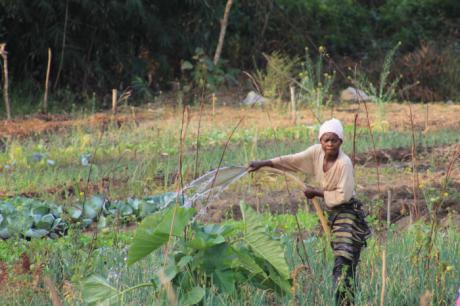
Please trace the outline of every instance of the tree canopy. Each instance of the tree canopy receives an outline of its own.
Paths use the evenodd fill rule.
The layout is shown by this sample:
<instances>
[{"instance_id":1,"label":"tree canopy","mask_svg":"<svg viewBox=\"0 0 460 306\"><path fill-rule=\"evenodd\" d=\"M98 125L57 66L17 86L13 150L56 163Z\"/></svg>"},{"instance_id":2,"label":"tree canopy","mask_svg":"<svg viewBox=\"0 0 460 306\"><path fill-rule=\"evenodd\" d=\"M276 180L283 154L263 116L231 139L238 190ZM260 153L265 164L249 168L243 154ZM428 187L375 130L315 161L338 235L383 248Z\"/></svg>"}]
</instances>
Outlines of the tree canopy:
<instances>
[{"instance_id":1,"label":"tree canopy","mask_svg":"<svg viewBox=\"0 0 460 306\"><path fill-rule=\"evenodd\" d=\"M225 1L209 0L61 0L0 0L0 42L6 42L10 60L10 72L14 82L25 83L38 88L44 79L49 47L53 51L52 84L53 89L66 88L77 92L105 91L109 88L126 88L137 77L162 87L169 81L180 76L182 61L191 59L198 47L211 57L217 43L221 20L225 6ZM313 50L319 46L325 46L332 56L371 59L382 55L382 51L393 47L398 41L402 42L401 50L410 51L418 47L421 42L435 42L439 44L455 43L458 49L460 2L455 0L283 0L262 0L248 1L236 0L231 10L223 54L228 66L244 69L254 69L263 62L262 52L281 51L290 55L302 55L306 46Z\"/></svg>"}]
</instances>

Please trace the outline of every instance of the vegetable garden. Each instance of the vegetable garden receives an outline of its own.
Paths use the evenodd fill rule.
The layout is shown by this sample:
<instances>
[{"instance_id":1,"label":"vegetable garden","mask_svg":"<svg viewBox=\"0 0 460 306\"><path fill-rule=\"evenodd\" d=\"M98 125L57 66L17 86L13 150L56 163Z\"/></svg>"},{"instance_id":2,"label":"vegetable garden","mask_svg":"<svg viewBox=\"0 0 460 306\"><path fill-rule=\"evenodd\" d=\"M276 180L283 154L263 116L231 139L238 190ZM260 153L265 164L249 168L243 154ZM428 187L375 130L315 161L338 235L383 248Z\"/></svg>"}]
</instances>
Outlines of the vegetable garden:
<instances>
[{"instance_id":1,"label":"vegetable garden","mask_svg":"<svg viewBox=\"0 0 460 306\"><path fill-rule=\"evenodd\" d=\"M298 151L315 142L317 130L312 114L307 110L299 110L300 123L292 123L289 112L280 107L264 111L258 108L220 107L214 113L208 108L164 109L138 108L130 115L132 119L117 125L116 117L100 124L69 125L61 129L5 138L0 155L1 170L0 235L4 240L0 242L0 299L2 304L133 305L155 304L206 305L276 304L333 305L333 289L330 281L332 253L313 209L295 186L281 177L264 174L246 175L217 194L204 197L205 205L193 203L192 208L180 191L196 178L218 167L237 165L246 166L249 161ZM365 205L374 233L362 255L358 273L360 284L355 301L359 305L411 305L422 303L437 305L453 304L458 286L458 274L460 265L459 200L458 134L457 105L443 107L433 104L431 118L445 118L439 125L425 118L424 105L414 106L414 133L407 132L407 104L387 104L387 122L378 122L379 106L369 105L376 151L373 147L362 106L348 105L337 107L333 114L345 122L346 140L357 139L354 151L357 192ZM345 141L344 150L352 157L353 141ZM413 191L414 172L419 177L415 198ZM350 110L359 114L355 130ZM415 202L419 216L412 210Z\"/></svg>"}]
</instances>

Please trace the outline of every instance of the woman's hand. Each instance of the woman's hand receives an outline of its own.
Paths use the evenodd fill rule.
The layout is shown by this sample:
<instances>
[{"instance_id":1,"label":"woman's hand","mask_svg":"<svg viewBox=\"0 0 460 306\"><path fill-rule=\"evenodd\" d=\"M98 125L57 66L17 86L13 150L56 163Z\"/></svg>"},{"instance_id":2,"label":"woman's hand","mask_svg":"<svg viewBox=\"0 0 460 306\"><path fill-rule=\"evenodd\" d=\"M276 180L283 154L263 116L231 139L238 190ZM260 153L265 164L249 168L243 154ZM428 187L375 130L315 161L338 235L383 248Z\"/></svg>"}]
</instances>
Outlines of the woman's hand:
<instances>
[{"instance_id":1,"label":"woman's hand","mask_svg":"<svg viewBox=\"0 0 460 306\"><path fill-rule=\"evenodd\" d=\"M317 189L307 186L305 190L304 191L304 195L309 199L311 199L315 197L324 197L324 193L321 191Z\"/></svg>"},{"instance_id":2,"label":"woman's hand","mask_svg":"<svg viewBox=\"0 0 460 306\"><path fill-rule=\"evenodd\" d=\"M259 170L260 168L268 166L269 167L273 167L273 165L272 161L268 160L263 160L261 161L253 161L249 163L249 172L253 172Z\"/></svg>"}]
</instances>

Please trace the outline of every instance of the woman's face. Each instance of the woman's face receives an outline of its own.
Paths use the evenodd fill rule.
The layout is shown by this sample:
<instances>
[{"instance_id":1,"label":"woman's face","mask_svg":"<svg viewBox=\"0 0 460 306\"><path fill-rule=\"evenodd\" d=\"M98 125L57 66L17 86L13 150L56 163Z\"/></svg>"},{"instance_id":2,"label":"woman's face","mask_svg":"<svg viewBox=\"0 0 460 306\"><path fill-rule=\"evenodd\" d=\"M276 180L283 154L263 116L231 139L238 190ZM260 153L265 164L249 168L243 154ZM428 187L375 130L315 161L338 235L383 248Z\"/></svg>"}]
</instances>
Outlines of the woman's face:
<instances>
[{"instance_id":1,"label":"woman's face","mask_svg":"<svg viewBox=\"0 0 460 306\"><path fill-rule=\"evenodd\" d=\"M338 154L342 141L335 133L328 132L323 135L320 140L321 145L323 150L327 156L334 156Z\"/></svg>"}]
</instances>

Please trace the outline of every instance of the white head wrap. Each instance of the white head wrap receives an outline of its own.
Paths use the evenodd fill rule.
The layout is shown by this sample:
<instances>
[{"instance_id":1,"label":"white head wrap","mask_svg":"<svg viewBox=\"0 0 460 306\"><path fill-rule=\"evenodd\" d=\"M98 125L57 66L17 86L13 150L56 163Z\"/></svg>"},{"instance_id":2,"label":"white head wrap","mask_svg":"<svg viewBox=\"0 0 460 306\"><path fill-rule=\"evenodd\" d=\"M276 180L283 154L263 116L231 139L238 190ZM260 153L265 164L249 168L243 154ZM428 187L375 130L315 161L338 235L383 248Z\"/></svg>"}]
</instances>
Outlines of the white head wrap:
<instances>
[{"instance_id":1,"label":"white head wrap","mask_svg":"<svg viewBox=\"0 0 460 306\"><path fill-rule=\"evenodd\" d=\"M338 119L332 118L332 119L325 121L321 126L319 132L318 139L320 140L322 136L326 133L330 132L335 134L343 141L344 136L343 133L343 128L341 123Z\"/></svg>"}]
</instances>

